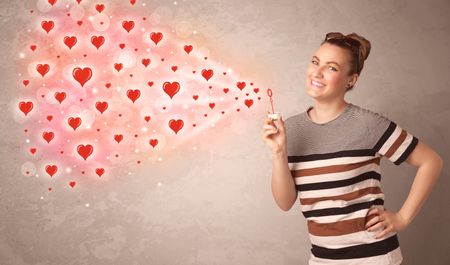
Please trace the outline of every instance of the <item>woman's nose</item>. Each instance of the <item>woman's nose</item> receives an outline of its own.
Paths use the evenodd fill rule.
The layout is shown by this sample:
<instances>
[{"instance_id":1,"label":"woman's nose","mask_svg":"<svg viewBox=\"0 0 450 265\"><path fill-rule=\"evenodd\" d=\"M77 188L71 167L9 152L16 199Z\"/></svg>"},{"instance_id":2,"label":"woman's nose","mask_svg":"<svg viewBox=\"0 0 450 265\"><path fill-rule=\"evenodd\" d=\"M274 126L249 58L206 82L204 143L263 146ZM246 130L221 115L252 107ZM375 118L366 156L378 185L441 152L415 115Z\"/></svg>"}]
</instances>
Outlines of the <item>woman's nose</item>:
<instances>
[{"instance_id":1,"label":"woman's nose","mask_svg":"<svg viewBox=\"0 0 450 265\"><path fill-rule=\"evenodd\" d=\"M323 75L322 71L323 71L321 67L318 67L314 69L313 74L314 77L322 77Z\"/></svg>"}]
</instances>

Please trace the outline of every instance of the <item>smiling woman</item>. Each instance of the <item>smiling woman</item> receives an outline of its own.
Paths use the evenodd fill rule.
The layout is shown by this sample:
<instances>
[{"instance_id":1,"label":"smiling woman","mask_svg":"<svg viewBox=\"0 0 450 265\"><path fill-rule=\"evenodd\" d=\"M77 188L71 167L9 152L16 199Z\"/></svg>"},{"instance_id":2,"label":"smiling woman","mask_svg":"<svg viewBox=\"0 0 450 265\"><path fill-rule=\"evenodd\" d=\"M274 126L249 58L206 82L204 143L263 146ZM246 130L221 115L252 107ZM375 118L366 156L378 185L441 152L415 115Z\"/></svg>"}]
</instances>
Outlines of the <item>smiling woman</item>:
<instances>
[{"instance_id":1,"label":"smiling woman","mask_svg":"<svg viewBox=\"0 0 450 265\"><path fill-rule=\"evenodd\" d=\"M319 49L314 54L306 72L306 93L313 98L315 104L302 113L292 116L284 122L281 116L276 125L272 119L266 119L264 126L263 139L272 150L273 167L272 174L272 191L274 199L280 208L286 211L290 209L299 197L302 212L306 219L310 238L312 245L309 264L369 264L388 265L401 264L403 259L396 232L404 230L417 214L431 190L441 171L443 162L440 156L424 143L392 121L379 114L345 101L344 97L357 81L371 48L370 42L357 34L344 35L337 32L327 34ZM398 166L405 161L418 168L409 196L398 212L392 212L384 208L384 195L381 188L381 176L380 163L383 156Z\"/></svg>"}]
</instances>

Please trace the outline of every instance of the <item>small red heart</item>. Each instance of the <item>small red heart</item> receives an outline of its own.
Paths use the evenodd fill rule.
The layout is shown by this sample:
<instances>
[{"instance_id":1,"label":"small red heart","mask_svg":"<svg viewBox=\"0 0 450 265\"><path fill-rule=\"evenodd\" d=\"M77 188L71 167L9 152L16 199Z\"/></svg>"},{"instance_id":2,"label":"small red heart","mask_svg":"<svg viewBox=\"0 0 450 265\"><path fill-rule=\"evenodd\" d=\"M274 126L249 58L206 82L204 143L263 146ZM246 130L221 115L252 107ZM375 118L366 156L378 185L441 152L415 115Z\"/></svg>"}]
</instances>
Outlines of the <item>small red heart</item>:
<instances>
[{"instance_id":1,"label":"small red heart","mask_svg":"<svg viewBox=\"0 0 450 265\"><path fill-rule=\"evenodd\" d=\"M95 36L95 35L91 37L91 43L98 49L103 45L105 41L105 37L103 36Z\"/></svg>"},{"instance_id":2,"label":"small red heart","mask_svg":"<svg viewBox=\"0 0 450 265\"><path fill-rule=\"evenodd\" d=\"M55 175L56 173L58 169L59 168L55 165L46 165L45 170L50 177L53 177L54 173Z\"/></svg>"},{"instance_id":3,"label":"small red heart","mask_svg":"<svg viewBox=\"0 0 450 265\"><path fill-rule=\"evenodd\" d=\"M253 83L251 81L250 85L253 86Z\"/></svg>"},{"instance_id":4,"label":"small red heart","mask_svg":"<svg viewBox=\"0 0 450 265\"><path fill-rule=\"evenodd\" d=\"M215 106L215 103L209 103L209 106L212 110Z\"/></svg>"},{"instance_id":5,"label":"small red heart","mask_svg":"<svg viewBox=\"0 0 450 265\"><path fill-rule=\"evenodd\" d=\"M119 143L123 140L123 135L121 134L116 134L115 136L114 134L114 138L118 144Z\"/></svg>"},{"instance_id":6,"label":"small red heart","mask_svg":"<svg viewBox=\"0 0 450 265\"><path fill-rule=\"evenodd\" d=\"M116 63L115 62L114 67L117 71L118 72L123 68L123 64L121 63Z\"/></svg>"},{"instance_id":7,"label":"small red heart","mask_svg":"<svg viewBox=\"0 0 450 265\"><path fill-rule=\"evenodd\" d=\"M48 191L52 191L52 188L50 187L49 186Z\"/></svg>"},{"instance_id":8,"label":"small red heart","mask_svg":"<svg viewBox=\"0 0 450 265\"><path fill-rule=\"evenodd\" d=\"M37 71L42 75L42 77L49 72L50 68L49 64L38 64L36 67Z\"/></svg>"},{"instance_id":9,"label":"small red heart","mask_svg":"<svg viewBox=\"0 0 450 265\"><path fill-rule=\"evenodd\" d=\"M29 84L29 80L23 80L23 85L26 86Z\"/></svg>"},{"instance_id":10,"label":"small red heart","mask_svg":"<svg viewBox=\"0 0 450 265\"><path fill-rule=\"evenodd\" d=\"M160 32L153 32L151 33L150 34L150 38L155 44L156 45L162 40L163 36L164 35Z\"/></svg>"},{"instance_id":11,"label":"small red heart","mask_svg":"<svg viewBox=\"0 0 450 265\"><path fill-rule=\"evenodd\" d=\"M240 109L239 108L235 110L237 110L239 113Z\"/></svg>"},{"instance_id":12,"label":"small red heart","mask_svg":"<svg viewBox=\"0 0 450 265\"><path fill-rule=\"evenodd\" d=\"M49 142L52 141L55 135L53 132L43 132L42 136L47 143L51 143Z\"/></svg>"},{"instance_id":13,"label":"small red heart","mask_svg":"<svg viewBox=\"0 0 450 265\"><path fill-rule=\"evenodd\" d=\"M106 88L110 88L111 87L111 83L106 83L105 86Z\"/></svg>"},{"instance_id":14,"label":"small red heart","mask_svg":"<svg viewBox=\"0 0 450 265\"><path fill-rule=\"evenodd\" d=\"M250 108L253 104L253 100L251 99L246 99L244 102L247 107Z\"/></svg>"},{"instance_id":15,"label":"small red heart","mask_svg":"<svg viewBox=\"0 0 450 265\"><path fill-rule=\"evenodd\" d=\"M200 97L197 95L193 95L193 99L196 100Z\"/></svg>"},{"instance_id":16,"label":"small red heart","mask_svg":"<svg viewBox=\"0 0 450 265\"><path fill-rule=\"evenodd\" d=\"M122 49L126 48L125 47L125 45L126 44L123 43L119 44L119 47Z\"/></svg>"},{"instance_id":17,"label":"small red heart","mask_svg":"<svg viewBox=\"0 0 450 265\"><path fill-rule=\"evenodd\" d=\"M130 4L133 5L136 3L136 0L130 0Z\"/></svg>"},{"instance_id":18,"label":"small red heart","mask_svg":"<svg viewBox=\"0 0 450 265\"><path fill-rule=\"evenodd\" d=\"M105 6L102 4L97 4L95 7L96 10L100 13L104 10Z\"/></svg>"},{"instance_id":19,"label":"small red heart","mask_svg":"<svg viewBox=\"0 0 450 265\"><path fill-rule=\"evenodd\" d=\"M261 97L258 97L258 100L261 100Z\"/></svg>"},{"instance_id":20,"label":"small red heart","mask_svg":"<svg viewBox=\"0 0 450 265\"><path fill-rule=\"evenodd\" d=\"M223 89L224 93L228 93L229 92L229 88L225 88Z\"/></svg>"},{"instance_id":21,"label":"small red heart","mask_svg":"<svg viewBox=\"0 0 450 265\"><path fill-rule=\"evenodd\" d=\"M259 88L255 88L252 90L256 93L260 92L259 91Z\"/></svg>"},{"instance_id":22,"label":"small red heart","mask_svg":"<svg viewBox=\"0 0 450 265\"><path fill-rule=\"evenodd\" d=\"M82 0L76 0L78 4L80 4Z\"/></svg>"},{"instance_id":23,"label":"small red heart","mask_svg":"<svg viewBox=\"0 0 450 265\"><path fill-rule=\"evenodd\" d=\"M142 64L146 67L150 64L151 60L148 58L143 58L141 62L142 62Z\"/></svg>"},{"instance_id":24,"label":"small red heart","mask_svg":"<svg viewBox=\"0 0 450 265\"><path fill-rule=\"evenodd\" d=\"M193 50L193 46L191 45L185 45L184 48L185 52L188 54Z\"/></svg>"},{"instance_id":25,"label":"small red heart","mask_svg":"<svg viewBox=\"0 0 450 265\"><path fill-rule=\"evenodd\" d=\"M30 45L30 49L33 51L35 51L37 47L36 45Z\"/></svg>"},{"instance_id":26,"label":"small red heart","mask_svg":"<svg viewBox=\"0 0 450 265\"><path fill-rule=\"evenodd\" d=\"M177 72L175 71L179 68L176 66L172 66L171 68L173 72Z\"/></svg>"},{"instance_id":27,"label":"small red heart","mask_svg":"<svg viewBox=\"0 0 450 265\"><path fill-rule=\"evenodd\" d=\"M241 90L243 90L245 88L246 84L245 82L237 82L237 87Z\"/></svg>"},{"instance_id":28,"label":"small red heart","mask_svg":"<svg viewBox=\"0 0 450 265\"><path fill-rule=\"evenodd\" d=\"M80 156L86 160L93 152L93 146L89 144L85 145L80 144L80 145L77 146L77 151Z\"/></svg>"},{"instance_id":29,"label":"small red heart","mask_svg":"<svg viewBox=\"0 0 450 265\"><path fill-rule=\"evenodd\" d=\"M81 26L83 21L82 20L78 20L80 21L77 21L77 23L80 27Z\"/></svg>"},{"instance_id":30,"label":"small red heart","mask_svg":"<svg viewBox=\"0 0 450 265\"><path fill-rule=\"evenodd\" d=\"M53 118L53 116L51 115L49 115L46 117L48 121L51 121Z\"/></svg>"},{"instance_id":31,"label":"small red heart","mask_svg":"<svg viewBox=\"0 0 450 265\"><path fill-rule=\"evenodd\" d=\"M238 100L238 97L235 97L235 100Z\"/></svg>"},{"instance_id":32,"label":"small red heart","mask_svg":"<svg viewBox=\"0 0 450 265\"><path fill-rule=\"evenodd\" d=\"M65 36L63 42L64 40L64 42L69 49L70 49L77 43L77 39L76 36Z\"/></svg>"},{"instance_id":33,"label":"small red heart","mask_svg":"<svg viewBox=\"0 0 450 265\"><path fill-rule=\"evenodd\" d=\"M207 60L208 57L204 57L204 60Z\"/></svg>"},{"instance_id":34,"label":"small red heart","mask_svg":"<svg viewBox=\"0 0 450 265\"><path fill-rule=\"evenodd\" d=\"M100 177L105 173L105 169L103 168L96 168L95 173L96 171L96 174Z\"/></svg>"},{"instance_id":35,"label":"small red heart","mask_svg":"<svg viewBox=\"0 0 450 265\"><path fill-rule=\"evenodd\" d=\"M135 24L134 21L123 21L122 23L122 27L129 33L134 27Z\"/></svg>"},{"instance_id":36,"label":"small red heart","mask_svg":"<svg viewBox=\"0 0 450 265\"><path fill-rule=\"evenodd\" d=\"M209 80L213 75L214 73L212 69L203 69L201 72L202 76L207 80L205 81L209 81Z\"/></svg>"},{"instance_id":37,"label":"small red heart","mask_svg":"<svg viewBox=\"0 0 450 265\"><path fill-rule=\"evenodd\" d=\"M70 181L69 184L72 188L76 185L76 182L74 181Z\"/></svg>"},{"instance_id":38,"label":"small red heart","mask_svg":"<svg viewBox=\"0 0 450 265\"><path fill-rule=\"evenodd\" d=\"M195 70L191 72L194 74L197 72Z\"/></svg>"},{"instance_id":39,"label":"small red heart","mask_svg":"<svg viewBox=\"0 0 450 265\"><path fill-rule=\"evenodd\" d=\"M169 126L175 133L176 134L183 128L184 124L183 120L179 119L175 120L176 119L171 119L169 122Z\"/></svg>"},{"instance_id":40,"label":"small red heart","mask_svg":"<svg viewBox=\"0 0 450 265\"><path fill-rule=\"evenodd\" d=\"M152 147L155 148L155 147L158 143L158 139L150 139L150 141L149 142Z\"/></svg>"},{"instance_id":41,"label":"small red heart","mask_svg":"<svg viewBox=\"0 0 450 265\"><path fill-rule=\"evenodd\" d=\"M223 114L225 114L225 111L220 112Z\"/></svg>"},{"instance_id":42,"label":"small red heart","mask_svg":"<svg viewBox=\"0 0 450 265\"><path fill-rule=\"evenodd\" d=\"M61 104L64 100L66 97L66 93L64 92L55 92L54 96L57 101Z\"/></svg>"},{"instance_id":43,"label":"small red heart","mask_svg":"<svg viewBox=\"0 0 450 265\"><path fill-rule=\"evenodd\" d=\"M249 96L249 93L246 93L246 96Z\"/></svg>"},{"instance_id":44,"label":"small red heart","mask_svg":"<svg viewBox=\"0 0 450 265\"><path fill-rule=\"evenodd\" d=\"M74 130L74 131L80 126L82 121L80 117L69 117L68 122L69 126L71 126Z\"/></svg>"},{"instance_id":45,"label":"small red heart","mask_svg":"<svg viewBox=\"0 0 450 265\"><path fill-rule=\"evenodd\" d=\"M131 90L130 88L127 92L127 95L130 100L134 103L140 96L140 94L141 94L139 89Z\"/></svg>"},{"instance_id":46,"label":"small red heart","mask_svg":"<svg viewBox=\"0 0 450 265\"><path fill-rule=\"evenodd\" d=\"M226 72L223 72L223 75L226 75Z\"/></svg>"},{"instance_id":47,"label":"small red heart","mask_svg":"<svg viewBox=\"0 0 450 265\"><path fill-rule=\"evenodd\" d=\"M204 117L207 117L208 115L209 114L204 114Z\"/></svg>"},{"instance_id":48,"label":"small red heart","mask_svg":"<svg viewBox=\"0 0 450 265\"><path fill-rule=\"evenodd\" d=\"M102 114L103 114L103 113L108 107L108 103L106 102L96 102L95 106L98 111Z\"/></svg>"},{"instance_id":49,"label":"small red heart","mask_svg":"<svg viewBox=\"0 0 450 265\"><path fill-rule=\"evenodd\" d=\"M196 124L193 124L193 127L196 127Z\"/></svg>"},{"instance_id":50,"label":"small red heart","mask_svg":"<svg viewBox=\"0 0 450 265\"><path fill-rule=\"evenodd\" d=\"M58 0L48 0L48 3L53 6L57 1Z\"/></svg>"},{"instance_id":51,"label":"small red heart","mask_svg":"<svg viewBox=\"0 0 450 265\"><path fill-rule=\"evenodd\" d=\"M153 81L149 81L147 84L151 87L153 86L154 82Z\"/></svg>"},{"instance_id":52,"label":"small red heart","mask_svg":"<svg viewBox=\"0 0 450 265\"><path fill-rule=\"evenodd\" d=\"M37 150L37 148L30 148L30 152L33 154L35 154Z\"/></svg>"},{"instance_id":53,"label":"small red heart","mask_svg":"<svg viewBox=\"0 0 450 265\"><path fill-rule=\"evenodd\" d=\"M151 116L145 116L144 119L147 123L148 122L151 120Z\"/></svg>"},{"instance_id":54,"label":"small red heart","mask_svg":"<svg viewBox=\"0 0 450 265\"><path fill-rule=\"evenodd\" d=\"M41 22L41 26L47 33L47 34L53 29L55 24L54 23L54 22L50 20L51 21L43 21Z\"/></svg>"}]
</instances>

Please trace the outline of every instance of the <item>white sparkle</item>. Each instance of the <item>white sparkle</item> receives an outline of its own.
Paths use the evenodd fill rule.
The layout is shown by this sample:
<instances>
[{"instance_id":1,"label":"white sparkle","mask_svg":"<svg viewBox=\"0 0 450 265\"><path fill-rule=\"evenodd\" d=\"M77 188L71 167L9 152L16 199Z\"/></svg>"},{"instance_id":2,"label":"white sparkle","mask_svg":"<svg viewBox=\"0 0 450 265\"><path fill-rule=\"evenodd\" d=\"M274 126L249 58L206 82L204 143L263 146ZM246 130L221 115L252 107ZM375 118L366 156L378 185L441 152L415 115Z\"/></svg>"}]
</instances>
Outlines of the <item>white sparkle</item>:
<instances>
[{"instance_id":1,"label":"white sparkle","mask_svg":"<svg viewBox=\"0 0 450 265\"><path fill-rule=\"evenodd\" d=\"M146 6L146 3L143 3L142 6Z\"/></svg>"},{"instance_id":2,"label":"white sparkle","mask_svg":"<svg viewBox=\"0 0 450 265\"><path fill-rule=\"evenodd\" d=\"M176 5L177 5L177 2L175 0L173 4Z\"/></svg>"},{"instance_id":3,"label":"white sparkle","mask_svg":"<svg viewBox=\"0 0 450 265\"><path fill-rule=\"evenodd\" d=\"M111 158L108 156L105 158L108 160Z\"/></svg>"},{"instance_id":4,"label":"white sparkle","mask_svg":"<svg viewBox=\"0 0 450 265\"><path fill-rule=\"evenodd\" d=\"M107 125L107 122L104 122L104 125Z\"/></svg>"},{"instance_id":5,"label":"white sparkle","mask_svg":"<svg viewBox=\"0 0 450 265\"><path fill-rule=\"evenodd\" d=\"M193 34L197 34L197 31L195 30L194 29Z\"/></svg>"},{"instance_id":6,"label":"white sparkle","mask_svg":"<svg viewBox=\"0 0 450 265\"><path fill-rule=\"evenodd\" d=\"M174 54L173 50L172 52L171 50L170 54Z\"/></svg>"},{"instance_id":7,"label":"white sparkle","mask_svg":"<svg viewBox=\"0 0 450 265\"><path fill-rule=\"evenodd\" d=\"M128 171L128 175L131 175L133 173L129 172Z\"/></svg>"},{"instance_id":8,"label":"white sparkle","mask_svg":"<svg viewBox=\"0 0 450 265\"><path fill-rule=\"evenodd\" d=\"M64 111L61 111L61 114L64 114Z\"/></svg>"},{"instance_id":9,"label":"white sparkle","mask_svg":"<svg viewBox=\"0 0 450 265\"><path fill-rule=\"evenodd\" d=\"M116 90L119 92L121 89L121 87L116 87Z\"/></svg>"},{"instance_id":10,"label":"white sparkle","mask_svg":"<svg viewBox=\"0 0 450 265\"><path fill-rule=\"evenodd\" d=\"M153 130L153 133L156 133L156 130Z\"/></svg>"},{"instance_id":11,"label":"white sparkle","mask_svg":"<svg viewBox=\"0 0 450 265\"><path fill-rule=\"evenodd\" d=\"M68 166L65 170L66 173L71 173L71 168L69 167Z\"/></svg>"},{"instance_id":12,"label":"white sparkle","mask_svg":"<svg viewBox=\"0 0 450 265\"><path fill-rule=\"evenodd\" d=\"M26 139L26 143L30 143L30 140L28 139Z\"/></svg>"},{"instance_id":13,"label":"white sparkle","mask_svg":"<svg viewBox=\"0 0 450 265\"><path fill-rule=\"evenodd\" d=\"M141 31L144 32L145 32L145 28L142 28Z\"/></svg>"},{"instance_id":14,"label":"white sparkle","mask_svg":"<svg viewBox=\"0 0 450 265\"><path fill-rule=\"evenodd\" d=\"M138 153L139 151L139 149L135 149L135 152Z\"/></svg>"},{"instance_id":15,"label":"white sparkle","mask_svg":"<svg viewBox=\"0 0 450 265\"><path fill-rule=\"evenodd\" d=\"M183 108L186 109L190 108L189 107L187 104L184 104Z\"/></svg>"},{"instance_id":16,"label":"white sparkle","mask_svg":"<svg viewBox=\"0 0 450 265\"><path fill-rule=\"evenodd\" d=\"M42 196L39 198L42 200L45 198Z\"/></svg>"},{"instance_id":17,"label":"white sparkle","mask_svg":"<svg viewBox=\"0 0 450 265\"><path fill-rule=\"evenodd\" d=\"M142 130L144 132L146 132L148 129L145 127L143 127Z\"/></svg>"},{"instance_id":18,"label":"white sparkle","mask_svg":"<svg viewBox=\"0 0 450 265\"><path fill-rule=\"evenodd\" d=\"M98 92L97 88L93 88L92 92L95 94Z\"/></svg>"},{"instance_id":19,"label":"white sparkle","mask_svg":"<svg viewBox=\"0 0 450 265\"><path fill-rule=\"evenodd\" d=\"M98 142L98 139L94 139L94 142Z\"/></svg>"},{"instance_id":20,"label":"white sparkle","mask_svg":"<svg viewBox=\"0 0 450 265\"><path fill-rule=\"evenodd\" d=\"M197 150L197 147L195 146L194 145L193 150Z\"/></svg>"},{"instance_id":21,"label":"white sparkle","mask_svg":"<svg viewBox=\"0 0 450 265\"><path fill-rule=\"evenodd\" d=\"M39 174L36 174L35 177L38 178L39 176Z\"/></svg>"},{"instance_id":22,"label":"white sparkle","mask_svg":"<svg viewBox=\"0 0 450 265\"><path fill-rule=\"evenodd\" d=\"M66 8L69 8L71 6L67 5L66 4Z\"/></svg>"},{"instance_id":23,"label":"white sparkle","mask_svg":"<svg viewBox=\"0 0 450 265\"><path fill-rule=\"evenodd\" d=\"M93 17L91 16L89 16L88 19L89 21L93 21Z\"/></svg>"},{"instance_id":24,"label":"white sparkle","mask_svg":"<svg viewBox=\"0 0 450 265\"><path fill-rule=\"evenodd\" d=\"M21 72L20 74L19 72L18 76L22 76Z\"/></svg>"},{"instance_id":25,"label":"white sparkle","mask_svg":"<svg viewBox=\"0 0 450 265\"><path fill-rule=\"evenodd\" d=\"M87 124L86 129L91 129L91 127L92 126L88 125Z\"/></svg>"},{"instance_id":26,"label":"white sparkle","mask_svg":"<svg viewBox=\"0 0 450 265\"><path fill-rule=\"evenodd\" d=\"M27 32L31 32L31 29L28 29Z\"/></svg>"},{"instance_id":27,"label":"white sparkle","mask_svg":"<svg viewBox=\"0 0 450 265\"><path fill-rule=\"evenodd\" d=\"M112 17L114 16L110 16L110 19L114 18Z\"/></svg>"},{"instance_id":28,"label":"white sparkle","mask_svg":"<svg viewBox=\"0 0 450 265\"><path fill-rule=\"evenodd\" d=\"M70 141L68 138L67 142L69 143Z\"/></svg>"},{"instance_id":29,"label":"white sparkle","mask_svg":"<svg viewBox=\"0 0 450 265\"><path fill-rule=\"evenodd\" d=\"M89 207L90 205L91 204L87 203L86 202L85 207Z\"/></svg>"},{"instance_id":30,"label":"white sparkle","mask_svg":"<svg viewBox=\"0 0 450 265\"><path fill-rule=\"evenodd\" d=\"M231 73L233 71L231 70L233 69L229 68L228 67L227 72Z\"/></svg>"},{"instance_id":31,"label":"white sparkle","mask_svg":"<svg viewBox=\"0 0 450 265\"><path fill-rule=\"evenodd\" d=\"M159 181L157 184L158 187L161 187L162 185L161 181L160 183Z\"/></svg>"},{"instance_id":32,"label":"white sparkle","mask_svg":"<svg viewBox=\"0 0 450 265\"><path fill-rule=\"evenodd\" d=\"M149 52L150 52L150 48L147 48L146 51Z\"/></svg>"},{"instance_id":33,"label":"white sparkle","mask_svg":"<svg viewBox=\"0 0 450 265\"><path fill-rule=\"evenodd\" d=\"M106 70L103 70L103 73L106 73Z\"/></svg>"},{"instance_id":34,"label":"white sparkle","mask_svg":"<svg viewBox=\"0 0 450 265\"><path fill-rule=\"evenodd\" d=\"M127 127L130 128L130 125L128 123Z\"/></svg>"},{"instance_id":35,"label":"white sparkle","mask_svg":"<svg viewBox=\"0 0 450 265\"><path fill-rule=\"evenodd\" d=\"M74 62L76 62L76 59L73 59Z\"/></svg>"},{"instance_id":36,"label":"white sparkle","mask_svg":"<svg viewBox=\"0 0 450 265\"><path fill-rule=\"evenodd\" d=\"M24 53L20 53L19 56L20 58L24 58L25 56L25 54Z\"/></svg>"},{"instance_id":37,"label":"white sparkle","mask_svg":"<svg viewBox=\"0 0 450 265\"><path fill-rule=\"evenodd\" d=\"M47 85L45 83L41 85L45 87Z\"/></svg>"},{"instance_id":38,"label":"white sparkle","mask_svg":"<svg viewBox=\"0 0 450 265\"><path fill-rule=\"evenodd\" d=\"M159 157L158 160L160 163L162 161L162 157Z\"/></svg>"}]
</instances>

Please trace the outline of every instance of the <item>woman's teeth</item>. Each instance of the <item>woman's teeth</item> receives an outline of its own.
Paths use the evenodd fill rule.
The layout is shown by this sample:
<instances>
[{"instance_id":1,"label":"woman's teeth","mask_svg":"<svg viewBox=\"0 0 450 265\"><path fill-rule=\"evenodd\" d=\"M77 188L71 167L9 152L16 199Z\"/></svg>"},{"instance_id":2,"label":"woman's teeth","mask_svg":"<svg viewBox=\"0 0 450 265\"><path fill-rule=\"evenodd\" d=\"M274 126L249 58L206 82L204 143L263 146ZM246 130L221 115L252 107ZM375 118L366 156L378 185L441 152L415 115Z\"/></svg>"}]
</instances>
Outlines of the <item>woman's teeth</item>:
<instances>
[{"instance_id":1,"label":"woman's teeth","mask_svg":"<svg viewBox=\"0 0 450 265\"><path fill-rule=\"evenodd\" d=\"M313 80L312 80L311 84L316 87L320 87L319 88L326 86L324 84L317 82Z\"/></svg>"}]
</instances>

